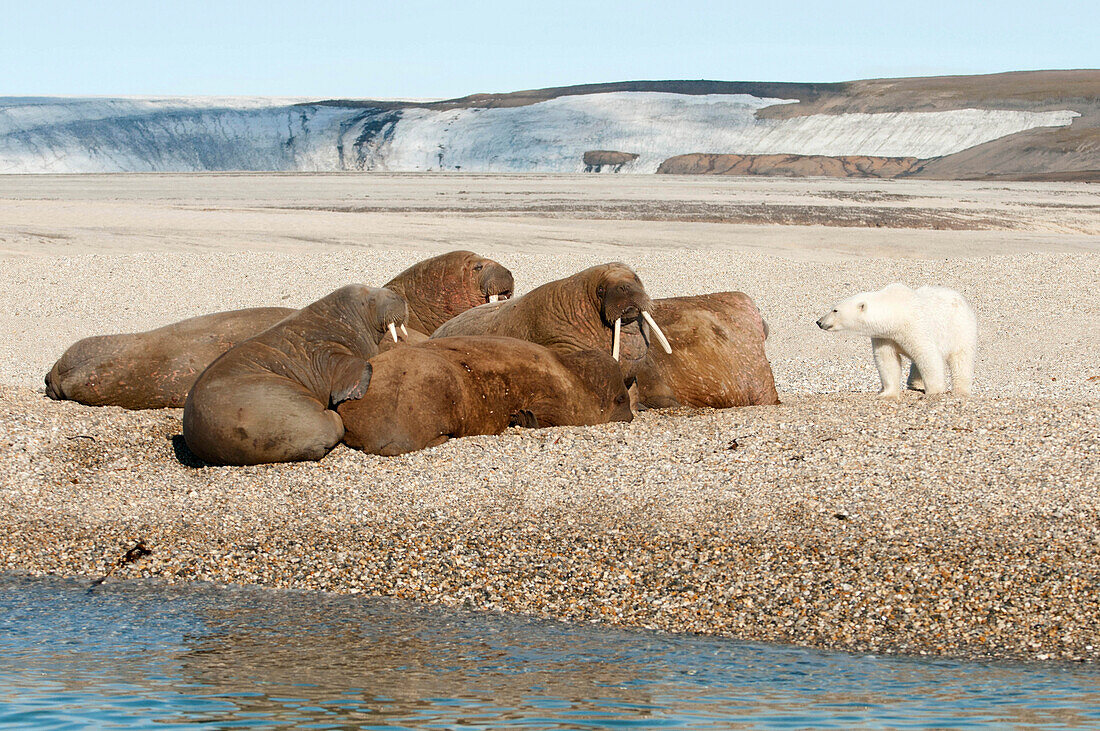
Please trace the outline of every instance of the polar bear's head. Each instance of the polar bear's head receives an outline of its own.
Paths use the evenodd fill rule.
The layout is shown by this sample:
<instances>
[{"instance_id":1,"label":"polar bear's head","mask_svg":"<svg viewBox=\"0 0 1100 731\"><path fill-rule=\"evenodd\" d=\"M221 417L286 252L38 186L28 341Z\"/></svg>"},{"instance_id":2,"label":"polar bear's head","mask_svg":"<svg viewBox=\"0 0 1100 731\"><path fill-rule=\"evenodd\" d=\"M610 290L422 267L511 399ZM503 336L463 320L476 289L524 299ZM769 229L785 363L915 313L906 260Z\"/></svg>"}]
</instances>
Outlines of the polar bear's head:
<instances>
[{"instance_id":1,"label":"polar bear's head","mask_svg":"<svg viewBox=\"0 0 1100 731\"><path fill-rule=\"evenodd\" d=\"M901 283L894 283L881 290L873 292L862 292L841 301L830 311L817 320L817 324L821 329L832 332L845 332L874 337L888 330L892 327L903 308L897 307L913 294L913 290Z\"/></svg>"},{"instance_id":2,"label":"polar bear's head","mask_svg":"<svg viewBox=\"0 0 1100 731\"><path fill-rule=\"evenodd\" d=\"M841 301L830 311L817 320L818 327L826 331L839 332L859 332L861 325L866 318L868 303L865 292Z\"/></svg>"}]
</instances>

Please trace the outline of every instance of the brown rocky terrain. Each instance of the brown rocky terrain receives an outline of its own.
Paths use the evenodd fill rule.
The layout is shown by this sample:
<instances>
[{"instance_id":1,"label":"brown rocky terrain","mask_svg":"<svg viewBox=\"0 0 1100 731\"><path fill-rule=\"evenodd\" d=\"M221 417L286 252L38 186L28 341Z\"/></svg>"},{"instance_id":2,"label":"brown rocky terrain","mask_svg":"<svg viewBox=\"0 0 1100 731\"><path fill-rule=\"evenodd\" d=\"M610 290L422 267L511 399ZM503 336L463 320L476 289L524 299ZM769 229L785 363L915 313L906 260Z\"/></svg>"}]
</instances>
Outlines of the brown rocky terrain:
<instances>
[{"instance_id":1,"label":"brown rocky terrain","mask_svg":"<svg viewBox=\"0 0 1100 731\"><path fill-rule=\"evenodd\" d=\"M767 107L757 112L760 118L781 119L818 114L925 112L968 108L1046 111L1069 109L1081 114L1070 126L1033 129L987 142L951 155L930 159L777 155L694 154L678 156L665 161L657 172L681 174L711 174L852 177L913 177L939 179L983 179L1100 182L1100 70L1018 72L981 76L865 80L816 88L797 103Z\"/></svg>"},{"instance_id":2,"label":"brown rocky terrain","mask_svg":"<svg viewBox=\"0 0 1100 731\"><path fill-rule=\"evenodd\" d=\"M943 179L983 179L1100 181L1100 71L1092 70L1017 72L991 75L867 80L844 83L840 89L824 89L813 98L802 98L798 104L769 106L758 113L761 118L781 119L814 114L870 113L904 111L938 111L967 108L1049 111L1068 108L1081 114L1069 127L1035 129L998 139L951 155L926 161L910 173L915 177Z\"/></svg>"},{"instance_id":3,"label":"brown rocky terrain","mask_svg":"<svg viewBox=\"0 0 1100 731\"><path fill-rule=\"evenodd\" d=\"M921 166L922 161L912 157L790 155L689 154L669 158L658 167L657 174L695 174L760 175L794 177L814 176L825 177L848 177L893 178L911 174Z\"/></svg>"},{"instance_id":4,"label":"brown rocky terrain","mask_svg":"<svg viewBox=\"0 0 1100 731\"><path fill-rule=\"evenodd\" d=\"M1076 119L1071 126L1062 128L1042 128L1011 135L976 146L951 155L927 161L914 173L915 177L943 179L986 179L1095 182L1100 181L1100 113L1090 119L1083 117Z\"/></svg>"}]
</instances>

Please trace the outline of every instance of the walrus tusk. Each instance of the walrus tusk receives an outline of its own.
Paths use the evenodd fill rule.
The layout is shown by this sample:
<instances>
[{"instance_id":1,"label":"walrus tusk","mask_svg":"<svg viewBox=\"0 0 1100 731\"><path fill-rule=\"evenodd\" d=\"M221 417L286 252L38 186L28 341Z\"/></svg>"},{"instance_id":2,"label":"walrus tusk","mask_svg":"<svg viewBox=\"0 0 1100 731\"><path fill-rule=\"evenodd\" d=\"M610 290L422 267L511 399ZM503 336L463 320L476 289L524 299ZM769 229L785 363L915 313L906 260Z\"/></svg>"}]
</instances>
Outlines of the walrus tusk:
<instances>
[{"instance_id":1,"label":"walrus tusk","mask_svg":"<svg viewBox=\"0 0 1100 731\"><path fill-rule=\"evenodd\" d=\"M614 328L614 337L613 342L612 357L617 361L619 360L620 340L621 317L616 320Z\"/></svg>"},{"instance_id":2,"label":"walrus tusk","mask_svg":"<svg viewBox=\"0 0 1100 731\"><path fill-rule=\"evenodd\" d=\"M394 342L397 343L398 339L396 332L396 327L394 322L389 323L389 331L392 337Z\"/></svg>"},{"instance_id":3,"label":"walrus tusk","mask_svg":"<svg viewBox=\"0 0 1100 731\"><path fill-rule=\"evenodd\" d=\"M400 324L400 328L403 334L407 339L408 336L408 332L404 323Z\"/></svg>"},{"instance_id":4,"label":"walrus tusk","mask_svg":"<svg viewBox=\"0 0 1100 731\"><path fill-rule=\"evenodd\" d=\"M494 303L498 301L499 299L499 295L497 294L492 294L494 295L489 295L488 300L489 303Z\"/></svg>"},{"instance_id":5,"label":"walrus tusk","mask_svg":"<svg viewBox=\"0 0 1100 731\"><path fill-rule=\"evenodd\" d=\"M667 339L648 311L642 311L643 317L650 326L667 354L672 354L672 349Z\"/></svg>"}]
</instances>

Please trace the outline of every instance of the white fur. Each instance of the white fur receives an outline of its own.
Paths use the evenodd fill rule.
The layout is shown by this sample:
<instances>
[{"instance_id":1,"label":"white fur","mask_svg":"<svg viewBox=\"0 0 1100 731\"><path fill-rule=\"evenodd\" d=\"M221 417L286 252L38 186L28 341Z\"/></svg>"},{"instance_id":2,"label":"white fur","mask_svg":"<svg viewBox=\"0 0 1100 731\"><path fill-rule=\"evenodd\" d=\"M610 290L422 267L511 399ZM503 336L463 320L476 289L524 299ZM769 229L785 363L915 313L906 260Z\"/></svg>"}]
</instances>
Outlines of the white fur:
<instances>
[{"instance_id":1,"label":"white fur","mask_svg":"<svg viewBox=\"0 0 1100 731\"><path fill-rule=\"evenodd\" d=\"M949 369L955 394L970 395L977 345L977 320L975 311L962 295L951 289L935 286L924 286L914 290L902 283L894 283L878 291L861 293L843 300L817 321L820 328L832 332L846 332L871 337L874 357L882 384L880 395L885 398L898 398L901 388L901 355L912 361L908 382L908 388L924 388L926 395L937 395L947 391L947 374Z\"/></svg>"}]
</instances>

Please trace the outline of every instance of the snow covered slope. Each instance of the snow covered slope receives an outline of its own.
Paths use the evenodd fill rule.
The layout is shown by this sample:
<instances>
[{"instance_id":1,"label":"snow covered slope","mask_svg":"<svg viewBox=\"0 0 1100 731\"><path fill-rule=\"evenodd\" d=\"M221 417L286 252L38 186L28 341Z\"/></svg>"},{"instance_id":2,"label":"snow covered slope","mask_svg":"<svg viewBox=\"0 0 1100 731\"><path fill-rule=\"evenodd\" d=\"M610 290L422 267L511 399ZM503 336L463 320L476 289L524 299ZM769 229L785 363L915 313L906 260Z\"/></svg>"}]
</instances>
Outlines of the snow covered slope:
<instances>
[{"instance_id":1,"label":"snow covered slope","mask_svg":"<svg viewBox=\"0 0 1100 731\"><path fill-rule=\"evenodd\" d=\"M559 97L526 106L511 107L438 109L412 105L389 109L303 103L299 100L242 98L112 99L0 98L0 173L250 170L296 171L367 170L413 171L430 170L580 172L587 150L616 150L640 155L621 171L652 173L669 156L698 152L752 154L863 155L933 158L1029 129L1070 125L1077 112L974 109L926 112L818 114L787 119L756 119L757 109L793 101L740 94L691 95L659 92L617 92Z\"/></svg>"}]
</instances>

